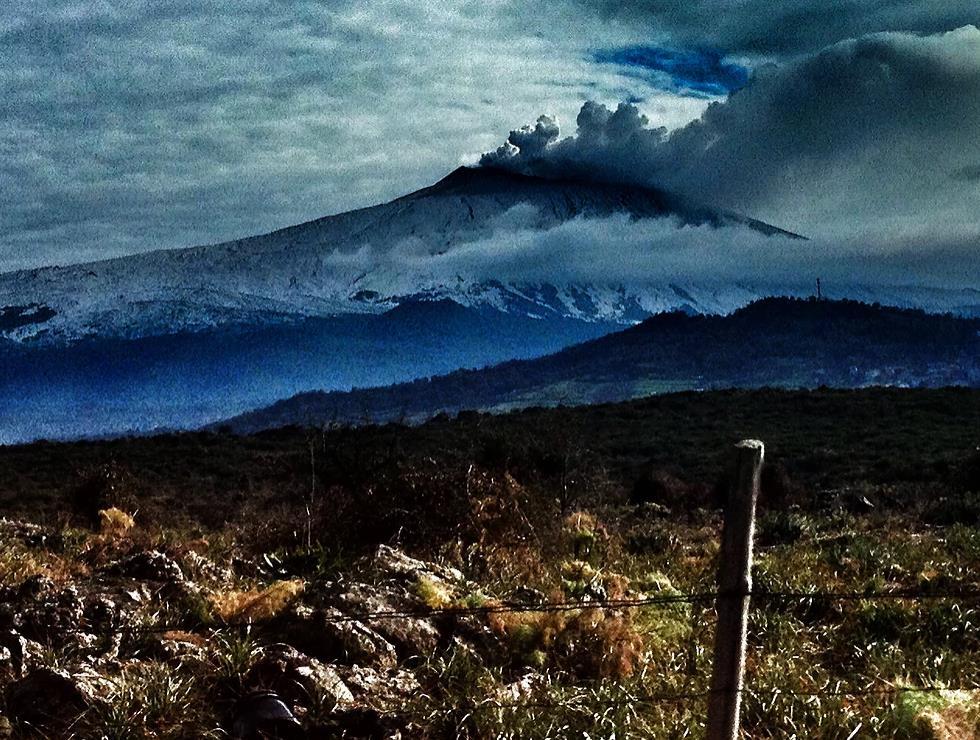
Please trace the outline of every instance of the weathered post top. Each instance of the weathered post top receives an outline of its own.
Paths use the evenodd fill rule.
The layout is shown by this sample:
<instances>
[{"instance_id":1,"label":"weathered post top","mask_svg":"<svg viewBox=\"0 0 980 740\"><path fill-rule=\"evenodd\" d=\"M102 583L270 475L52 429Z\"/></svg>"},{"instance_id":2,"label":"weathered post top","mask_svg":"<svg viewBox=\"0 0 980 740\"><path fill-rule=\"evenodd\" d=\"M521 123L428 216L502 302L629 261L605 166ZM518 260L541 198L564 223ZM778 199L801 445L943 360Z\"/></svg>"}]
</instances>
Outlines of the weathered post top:
<instances>
[{"instance_id":1,"label":"weathered post top","mask_svg":"<svg viewBox=\"0 0 980 740\"><path fill-rule=\"evenodd\" d=\"M761 459L764 454L764 444L762 441L754 439L743 439L735 445L737 449L757 450L761 461Z\"/></svg>"}]
</instances>

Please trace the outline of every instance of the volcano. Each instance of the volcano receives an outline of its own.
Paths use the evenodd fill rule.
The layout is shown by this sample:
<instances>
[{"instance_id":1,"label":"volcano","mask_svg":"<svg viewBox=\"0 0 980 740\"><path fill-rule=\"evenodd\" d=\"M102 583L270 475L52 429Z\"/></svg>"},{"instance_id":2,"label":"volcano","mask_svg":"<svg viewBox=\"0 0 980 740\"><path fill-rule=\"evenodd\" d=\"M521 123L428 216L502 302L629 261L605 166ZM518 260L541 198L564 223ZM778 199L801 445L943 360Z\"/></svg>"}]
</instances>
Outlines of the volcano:
<instances>
[{"instance_id":1,"label":"volcano","mask_svg":"<svg viewBox=\"0 0 980 740\"><path fill-rule=\"evenodd\" d=\"M659 311L682 307L697 312L728 311L758 296L739 286L706 290L694 285L655 285L639 290L635 286L504 282L480 276L456 275L451 281L425 273L424 258L416 270L386 256L409 241L416 256L444 254L501 230L501 219L516 208L523 209L522 228L547 230L568 221L626 214L632 219L670 218L678 225L741 226L769 236L800 237L766 223L689 201L659 190L618 184L535 178L494 169L461 167L433 185L387 203L326 217L262 235L220 244L152 252L92 263L25 270L0 276L0 335L17 342L68 343L87 337L135 338L201 330L229 324L262 325L307 317L356 313L382 313L406 301L426 297L452 300L464 306L489 306L507 312L629 324Z\"/></svg>"}]
</instances>

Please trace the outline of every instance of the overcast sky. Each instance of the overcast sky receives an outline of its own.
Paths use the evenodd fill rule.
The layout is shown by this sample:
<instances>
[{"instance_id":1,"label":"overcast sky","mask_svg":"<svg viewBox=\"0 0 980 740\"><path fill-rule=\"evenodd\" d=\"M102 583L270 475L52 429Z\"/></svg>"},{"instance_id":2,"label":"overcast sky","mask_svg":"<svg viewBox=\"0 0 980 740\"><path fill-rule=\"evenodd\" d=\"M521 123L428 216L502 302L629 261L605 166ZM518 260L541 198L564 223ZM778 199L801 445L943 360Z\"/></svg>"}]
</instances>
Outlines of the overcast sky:
<instances>
[{"instance_id":1,"label":"overcast sky","mask_svg":"<svg viewBox=\"0 0 980 740\"><path fill-rule=\"evenodd\" d=\"M101 258L151 249L222 241L389 199L433 182L456 166L492 151L488 161L542 174L570 169L600 177L661 184L815 237L913 254L924 249L960 260L980 252L980 33L977 0L908 1L888 0L743 0L734 12L728 0L483 0L472 2L373 0L286 3L213 0L158 2L40 2L0 10L0 270Z\"/></svg>"}]
</instances>

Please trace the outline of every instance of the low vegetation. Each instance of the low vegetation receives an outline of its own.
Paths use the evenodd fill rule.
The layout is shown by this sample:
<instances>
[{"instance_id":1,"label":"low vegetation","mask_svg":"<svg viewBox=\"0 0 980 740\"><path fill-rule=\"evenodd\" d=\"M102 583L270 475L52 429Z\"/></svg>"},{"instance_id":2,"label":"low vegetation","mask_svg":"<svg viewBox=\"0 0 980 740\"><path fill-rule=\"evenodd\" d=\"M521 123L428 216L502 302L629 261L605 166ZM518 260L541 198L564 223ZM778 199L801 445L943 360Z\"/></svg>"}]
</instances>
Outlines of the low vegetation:
<instances>
[{"instance_id":1,"label":"low vegetation","mask_svg":"<svg viewBox=\"0 0 980 740\"><path fill-rule=\"evenodd\" d=\"M159 738L212 737L665 738L702 736L714 623L711 599L678 599L713 591L727 457L733 441L752 434L769 442L760 509L744 722L747 737L969 738L977 736L980 706L980 454L977 450L978 391L869 391L694 394L605 407L438 420L416 429L286 430L257 437L192 435L0 449L0 498L6 505L0 539L0 737Z\"/></svg>"}]
</instances>

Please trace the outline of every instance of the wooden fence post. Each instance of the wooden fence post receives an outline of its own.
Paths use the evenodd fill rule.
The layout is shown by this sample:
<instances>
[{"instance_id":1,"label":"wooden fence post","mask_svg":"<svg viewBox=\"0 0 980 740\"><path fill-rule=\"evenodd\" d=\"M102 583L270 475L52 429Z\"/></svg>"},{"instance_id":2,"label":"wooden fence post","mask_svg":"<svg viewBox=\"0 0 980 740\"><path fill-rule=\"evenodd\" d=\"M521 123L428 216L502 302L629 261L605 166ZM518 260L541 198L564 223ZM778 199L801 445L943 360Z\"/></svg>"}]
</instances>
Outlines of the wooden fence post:
<instances>
[{"instance_id":1,"label":"wooden fence post","mask_svg":"<svg viewBox=\"0 0 980 740\"><path fill-rule=\"evenodd\" d=\"M756 440L743 440L736 445L735 474L725 510L718 578L717 619L711 684L709 698L707 732L707 740L735 740L739 733L739 716L744 677L744 666L751 587L751 574L755 512L764 452L764 444Z\"/></svg>"}]
</instances>

